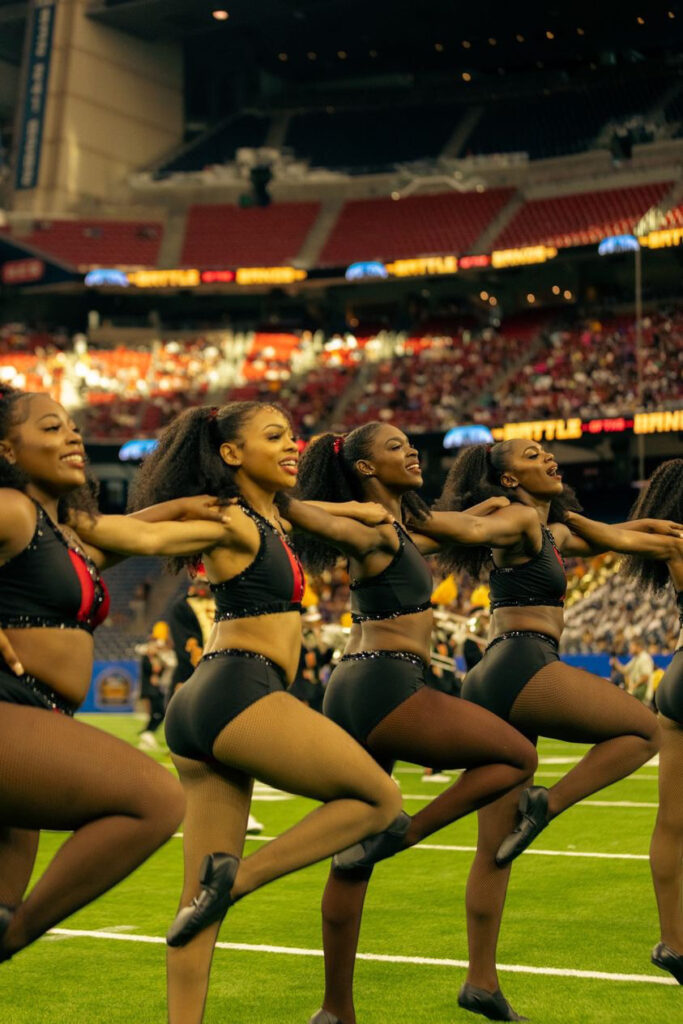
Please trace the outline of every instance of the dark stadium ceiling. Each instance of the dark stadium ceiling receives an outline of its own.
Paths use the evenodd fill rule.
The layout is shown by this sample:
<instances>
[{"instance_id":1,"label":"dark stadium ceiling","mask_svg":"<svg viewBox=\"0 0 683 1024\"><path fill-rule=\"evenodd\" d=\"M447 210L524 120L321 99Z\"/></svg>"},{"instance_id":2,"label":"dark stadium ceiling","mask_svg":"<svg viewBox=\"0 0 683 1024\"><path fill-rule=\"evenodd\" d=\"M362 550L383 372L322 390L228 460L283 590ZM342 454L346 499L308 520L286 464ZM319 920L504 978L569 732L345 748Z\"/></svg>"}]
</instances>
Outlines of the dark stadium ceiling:
<instances>
[{"instance_id":1,"label":"dark stadium ceiling","mask_svg":"<svg viewBox=\"0 0 683 1024\"><path fill-rule=\"evenodd\" d=\"M26 16L29 6L27 2L19 3L14 0L0 0L0 60L5 60L14 64L20 63L24 37Z\"/></svg>"},{"instance_id":2,"label":"dark stadium ceiling","mask_svg":"<svg viewBox=\"0 0 683 1024\"><path fill-rule=\"evenodd\" d=\"M566 76L590 74L593 70L623 68L639 72L661 71L683 61L683 3L660 0L625 0L617 5L591 0L504 3L497 1L464 3L453 0L91 0L89 16L116 29L144 39L181 41L184 45L188 116L211 117L223 115L265 93L283 102L352 83L373 90L367 80L394 79L400 88L421 88L435 92L466 88L465 82L505 90L506 76L533 75L533 81L558 73ZM0 59L20 63L29 3L0 0ZM263 76L273 84L264 91Z\"/></svg>"},{"instance_id":3,"label":"dark stadium ceiling","mask_svg":"<svg viewBox=\"0 0 683 1024\"><path fill-rule=\"evenodd\" d=\"M92 17L146 39L185 39L198 35L203 41L190 49L199 54L210 36L209 51L216 52L218 39L229 52L238 49L263 68L287 80L307 80L391 71L408 72L449 69L510 69L536 67L538 62L554 65L604 59L610 54L634 61L677 51L683 38L683 5L665 0L626 0L618 5L584 0L504 4L499 2L457 3L452 0L211 0L93 0L90 11ZM223 12L217 21L212 12Z\"/></svg>"}]
</instances>

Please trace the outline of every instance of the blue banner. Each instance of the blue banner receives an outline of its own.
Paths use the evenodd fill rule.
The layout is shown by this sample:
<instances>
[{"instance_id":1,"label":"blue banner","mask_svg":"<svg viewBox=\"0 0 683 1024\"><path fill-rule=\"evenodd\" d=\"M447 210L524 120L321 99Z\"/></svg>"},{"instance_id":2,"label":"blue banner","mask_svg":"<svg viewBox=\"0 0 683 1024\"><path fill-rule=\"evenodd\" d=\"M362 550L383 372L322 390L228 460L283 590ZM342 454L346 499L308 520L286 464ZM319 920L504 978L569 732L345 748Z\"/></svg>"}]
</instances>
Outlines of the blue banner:
<instances>
[{"instance_id":1,"label":"blue banner","mask_svg":"<svg viewBox=\"0 0 683 1024\"><path fill-rule=\"evenodd\" d=\"M106 712L115 713L130 712L134 710L139 691L139 662L134 660L122 660L118 661L95 661L93 669L90 689L83 704L79 710L83 712Z\"/></svg>"},{"instance_id":2,"label":"blue banner","mask_svg":"<svg viewBox=\"0 0 683 1024\"><path fill-rule=\"evenodd\" d=\"M31 189L37 186L51 53L53 29L57 0L34 0L33 4L24 101L19 132L15 186L17 190Z\"/></svg>"}]
</instances>

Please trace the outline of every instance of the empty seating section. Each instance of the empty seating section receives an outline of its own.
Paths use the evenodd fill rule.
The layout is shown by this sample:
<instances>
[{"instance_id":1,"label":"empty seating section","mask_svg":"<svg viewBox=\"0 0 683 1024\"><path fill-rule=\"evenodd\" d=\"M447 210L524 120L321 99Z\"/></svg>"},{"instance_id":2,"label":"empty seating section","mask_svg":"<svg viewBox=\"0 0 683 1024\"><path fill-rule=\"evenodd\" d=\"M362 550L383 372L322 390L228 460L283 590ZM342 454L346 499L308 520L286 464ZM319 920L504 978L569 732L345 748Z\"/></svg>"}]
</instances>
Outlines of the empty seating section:
<instances>
[{"instance_id":1,"label":"empty seating section","mask_svg":"<svg viewBox=\"0 0 683 1024\"><path fill-rule=\"evenodd\" d=\"M527 245L542 244L558 247L597 244L606 236L632 232L640 218L653 206L661 201L670 188L671 183L663 182L654 184L530 200L518 211L494 242L494 248L509 248Z\"/></svg>"},{"instance_id":2,"label":"empty seating section","mask_svg":"<svg viewBox=\"0 0 683 1024\"><path fill-rule=\"evenodd\" d=\"M488 105L463 147L463 155L520 152L527 153L532 160L570 154L593 148L603 128L611 124L618 125L632 117L638 117L647 122L647 114L655 107L672 80L662 78L642 81L621 86L606 86L514 99L503 99ZM605 139L602 144L607 145L609 140Z\"/></svg>"},{"instance_id":3,"label":"empty seating section","mask_svg":"<svg viewBox=\"0 0 683 1024\"><path fill-rule=\"evenodd\" d=\"M397 164L438 156L453 133L465 108L453 105L431 105L369 110L333 110L301 114L290 119L285 145L294 151L296 156L306 158L312 166L348 171L354 173L388 170Z\"/></svg>"},{"instance_id":4,"label":"empty seating section","mask_svg":"<svg viewBox=\"0 0 683 1024\"><path fill-rule=\"evenodd\" d=\"M84 268L95 266L128 266L152 267L156 266L164 225L159 222L88 220L45 220L36 221L30 233L8 232L13 241L20 245L25 244L35 248L73 267Z\"/></svg>"},{"instance_id":5,"label":"empty seating section","mask_svg":"<svg viewBox=\"0 0 683 1024\"><path fill-rule=\"evenodd\" d=\"M245 114L217 127L208 134L204 134L187 145L177 155L162 166L157 173L160 177L173 173L198 171L213 165L222 165L234 160L238 149L243 148L259 148L265 145L270 119L266 116L255 114Z\"/></svg>"},{"instance_id":6,"label":"empty seating section","mask_svg":"<svg viewBox=\"0 0 683 1024\"><path fill-rule=\"evenodd\" d=\"M396 201L389 199L364 199L347 202L323 249L319 262L324 265L342 265L365 259L388 259L449 253L467 253L490 222L497 215L513 194L511 189L493 189L487 192L451 193L410 197Z\"/></svg>"},{"instance_id":7,"label":"empty seating section","mask_svg":"<svg viewBox=\"0 0 683 1024\"><path fill-rule=\"evenodd\" d=\"M183 265L203 268L220 267L289 265L295 260L316 218L320 204L316 202L274 204L268 207L241 208L225 205L195 205L190 208L186 222L186 230L181 259Z\"/></svg>"}]
</instances>

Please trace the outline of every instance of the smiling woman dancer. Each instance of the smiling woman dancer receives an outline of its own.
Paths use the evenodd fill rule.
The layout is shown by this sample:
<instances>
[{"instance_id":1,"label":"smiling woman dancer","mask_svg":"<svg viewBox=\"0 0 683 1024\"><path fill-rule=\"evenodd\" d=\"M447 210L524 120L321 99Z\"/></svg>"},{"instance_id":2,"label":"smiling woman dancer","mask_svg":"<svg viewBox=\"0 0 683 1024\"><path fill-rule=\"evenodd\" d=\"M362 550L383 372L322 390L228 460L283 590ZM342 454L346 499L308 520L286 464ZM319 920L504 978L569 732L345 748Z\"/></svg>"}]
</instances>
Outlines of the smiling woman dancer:
<instances>
[{"instance_id":1,"label":"smiling woman dancer","mask_svg":"<svg viewBox=\"0 0 683 1024\"><path fill-rule=\"evenodd\" d=\"M676 592L682 631L672 660L658 687L655 697L662 733L659 761L659 808L650 849L650 863L659 912L661 939L652 952L652 963L674 975L679 984L683 984L683 557L679 556L665 563L651 561L632 555L625 560L621 570L625 577L635 581L644 594L662 592L672 584ZM683 521L683 459L674 459L660 465L640 495L631 513L634 518L664 516L678 522Z\"/></svg>"},{"instance_id":2,"label":"smiling woman dancer","mask_svg":"<svg viewBox=\"0 0 683 1024\"><path fill-rule=\"evenodd\" d=\"M93 629L107 616L108 594L98 571L107 564L107 557L66 524L67 517L81 511L80 519L94 526L98 510L86 479L82 438L64 409L45 394L24 393L3 387L0 391L0 625L4 630L0 675L0 960L7 959L126 876L172 835L182 817L184 802L181 788L167 771L126 744L101 731L74 721L72 715L88 691L93 663ZM223 530L219 523L149 523L126 517L101 517L119 554L184 554L198 549ZM24 894L32 872L41 828L72 831L25 899Z\"/></svg>"},{"instance_id":3,"label":"smiling woman dancer","mask_svg":"<svg viewBox=\"0 0 683 1024\"><path fill-rule=\"evenodd\" d=\"M489 712L424 685L430 654L433 617L431 602L432 576L423 556L438 551L438 543L418 533L427 509L415 493L422 483L418 454L404 433L393 425L371 422L352 431L344 438L326 434L314 441L302 456L299 492L306 499L330 502L354 499L378 501L394 516L394 523L380 528L381 542L351 551L353 630L342 661L330 677L323 705L324 713L345 728L390 773L397 759L443 768L465 768L460 778L411 819L405 814L400 826L342 853L333 863L322 902L326 984L323 1008L314 1015L310 1024L354 1024L353 973L364 898L374 862L415 844L432 833L530 780L536 767L535 750L522 735ZM477 542L486 519L452 512L440 517L444 529L464 542ZM332 547L306 538L300 544L308 568L317 573L335 563L338 554ZM412 533L403 525L406 517L412 520Z\"/></svg>"},{"instance_id":4,"label":"smiling woman dancer","mask_svg":"<svg viewBox=\"0 0 683 1024\"><path fill-rule=\"evenodd\" d=\"M285 691L296 675L301 645L300 602L304 585L303 569L285 539L288 526L277 509L276 496L295 485L299 452L288 421L279 409L254 401L186 411L171 424L140 472L132 502L141 504L207 491L223 499L235 498L223 539L203 553L202 560L216 599L216 623L197 669L170 702L166 718L166 736L187 797L188 809L184 829L185 876L180 910L168 933L169 1011L171 1024L197 1024L203 1017L212 954L222 917L234 902L276 878L323 859L350 844L387 828L400 812L400 794L394 783L344 731ZM240 861L254 777L278 788L324 802L289 830ZM287 516L323 533L345 547L372 530L360 523L291 502Z\"/></svg>"},{"instance_id":5,"label":"smiling woman dancer","mask_svg":"<svg viewBox=\"0 0 683 1024\"><path fill-rule=\"evenodd\" d=\"M479 811L479 840L467 887L469 962L468 981L461 992L460 1005L495 1020L519 1020L500 992L495 965L496 948L511 863L555 816L591 794L632 773L658 751L657 719L639 702L605 680L561 662L558 655L566 581L561 555L582 556L610 549L664 559L677 558L683 549L680 539L636 530L674 532L674 524L646 520L617 527L594 523L579 515L573 493L563 485L554 457L534 441L515 440L489 445L474 445L462 453L451 468L437 509L459 509L498 494L508 497L512 503L486 517L487 547L453 549L441 559L443 571L466 570L475 577L490 565L492 623L489 644L482 660L467 674L461 695L504 719L535 741L538 735L595 746L552 788L533 787L514 793ZM591 530L591 543L572 531ZM420 526L428 534L432 529L429 522Z\"/></svg>"}]
</instances>

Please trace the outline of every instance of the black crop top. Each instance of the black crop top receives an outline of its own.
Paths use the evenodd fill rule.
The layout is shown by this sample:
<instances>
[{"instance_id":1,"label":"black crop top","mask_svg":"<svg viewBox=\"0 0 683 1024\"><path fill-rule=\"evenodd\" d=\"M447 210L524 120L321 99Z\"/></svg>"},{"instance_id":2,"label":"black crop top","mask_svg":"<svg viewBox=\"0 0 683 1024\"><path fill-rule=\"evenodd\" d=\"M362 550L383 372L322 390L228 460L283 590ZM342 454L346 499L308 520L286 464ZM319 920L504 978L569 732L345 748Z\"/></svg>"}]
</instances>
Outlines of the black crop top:
<instances>
[{"instance_id":1,"label":"black crop top","mask_svg":"<svg viewBox=\"0 0 683 1024\"><path fill-rule=\"evenodd\" d=\"M566 589L566 576L562 557L556 546L551 531L542 524L542 548L531 560L519 565L504 568L494 567L490 574L490 608L493 613L497 608L519 606L563 606Z\"/></svg>"},{"instance_id":2,"label":"black crop top","mask_svg":"<svg viewBox=\"0 0 683 1024\"><path fill-rule=\"evenodd\" d=\"M356 623L372 620L383 620L424 611L431 608L430 599L433 587L432 577L428 565L410 537L398 523L393 522L399 541L399 548L391 561L382 572L368 578L355 580L351 584L352 621Z\"/></svg>"},{"instance_id":3,"label":"black crop top","mask_svg":"<svg viewBox=\"0 0 683 1024\"><path fill-rule=\"evenodd\" d=\"M260 536L260 545L254 560L241 572L235 576L210 586L216 600L215 622L220 621L301 610L301 601L305 586L304 572L300 561L287 542L286 538L269 522L244 502L239 502L240 506L256 525Z\"/></svg>"},{"instance_id":4,"label":"black crop top","mask_svg":"<svg viewBox=\"0 0 683 1024\"><path fill-rule=\"evenodd\" d=\"M37 514L35 531L28 546L0 567L0 628L35 628L84 629L90 632L106 618L109 610L109 594L95 564L82 552L69 545L65 537L39 504L35 502Z\"/></svg>"}]
</instances>

